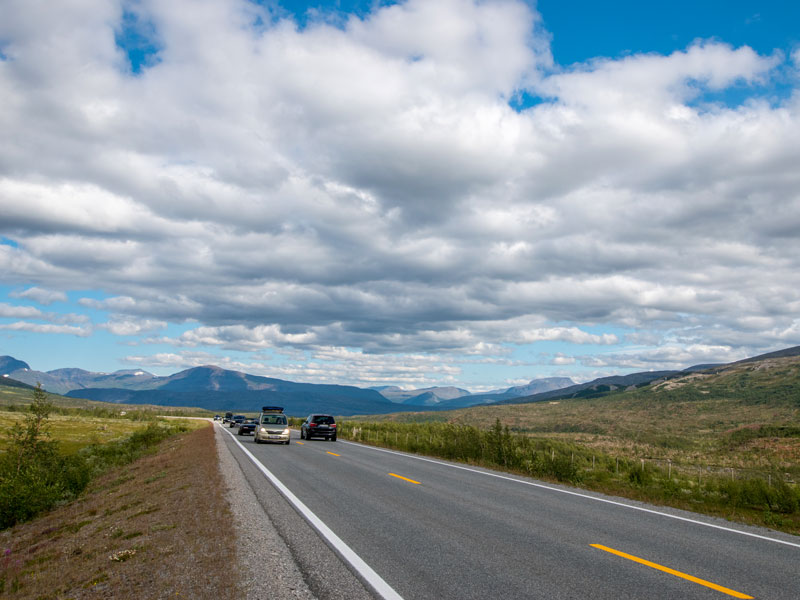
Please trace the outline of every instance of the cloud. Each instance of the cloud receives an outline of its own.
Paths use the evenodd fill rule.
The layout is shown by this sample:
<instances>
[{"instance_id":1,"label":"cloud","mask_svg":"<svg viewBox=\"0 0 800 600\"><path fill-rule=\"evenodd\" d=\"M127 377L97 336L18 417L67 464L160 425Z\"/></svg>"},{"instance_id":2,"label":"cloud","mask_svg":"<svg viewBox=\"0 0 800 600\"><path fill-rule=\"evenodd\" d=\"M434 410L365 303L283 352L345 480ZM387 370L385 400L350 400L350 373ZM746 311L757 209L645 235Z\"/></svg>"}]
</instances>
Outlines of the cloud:
<instances>
[{"instance_id":1,"label":"cloud","mask_svg":"<svg viewBox=\"0 0 800 600\"><path fill-rule=\"evenodd\" d=\"M0 270L12 285L31 288L17 296L45 304L65 299L54 290L97 290L105 300L82 299L80 309L114 313L99 329L177 348L154 359L189 364L207 349L256 353L287 348L313 353L340 347L390 363L394 356L433 356L450 369L450 358L501 360L523 345L552 344L626 347L635 341L679 340L696 348L684 356L648 352L630 360L618 352L615 367L694 360L710 347L717 357L800 342L795 317L800 309L800 173L800 102L796 94L778 102L767 97L772 82L798 56L760 55L749 47L702 40L676 52L597 60L563 69L553 63L539 13L519 1L411 0L334 22L311 16L303 26L251 2L140 2L130 6L152 55L134 72L120 35L132 18L118 2L95 0L52 10L34 2L16 2L0 26L4 59L0 65L0 129L0 233L17 245L0 244ZM6 306L7 318L65 324L43 314ZM508 104L523 93L543 101L520 111ZM748 97L732 106L717 99L733 87ZM182 334L155 336L168 324L191 324ZM574 349L552 359L567 368ZM360 377L342 363L333 372Z\"/></svg>"},{"instance_id":2,"label":"cloud","mask_svg":"<svg viewBox=\"0 0 800 600\"><path fill-rule=\"evenodd\" d=\"M460 367L443 358L424 354L382 355L372 355L343 348L329 347L322 348L308 356L301 354L277 364L270 360L238 361L227 357L200 351L184 351L177 353L163 353L139 356L133 355L125 357L125 362L145 368L167 368L173 371L211 364L252 374L305 382L367 386L377 385L389 381L410 388L418 388L437 385L454 385L462 372Z\"/></svg>"},{"instance_id":3,"label":"cloud","mask_svg":"<svg viewBox=\"0 0 800 600\"><path fill-rule=\"evenodd\" d=\"M15 306L3 303L0 303L0 317L5 318L39 318L44 314L39 309L27 306Z\"/></svg>"},{"instance_id":4,"label":"cloud","mask_svg":"<svg viewBox=\"0 0 800 600\"><path fill-rule=\"evenodd\" d=\"M148 319L138 320L118 316L105 323L97 325L98 329L104 329L117 336L134 336L155 331L166 328L168 324L166 321L152 320Z\"/></svg>"},{"instance_id":5,"label":"cloud","mask_svg":"<svg viewBox=\"0 0 800 600\"><path fill-rule=\"evenodd\" d=\"M91 327L81 327L66 325L43 324L21 321L11 323L0 323L0 330L23 332L29 332L43 334L73 335L80 337L89 337L92 333Z\"/></svg>"},{"instance_id":6,"label":"cloud","mask_svg":"<svg viewBox=\"0 0 800 600\"><path fill-rule=\"evenodd\" d=\"M13 292L9 293L9 297L18 298L29 299L43 305L49 305L55 302L67 302L67 296L64 292L49 290L37 287L34 286L20 292Z\"/></svg>"}]
</instances>

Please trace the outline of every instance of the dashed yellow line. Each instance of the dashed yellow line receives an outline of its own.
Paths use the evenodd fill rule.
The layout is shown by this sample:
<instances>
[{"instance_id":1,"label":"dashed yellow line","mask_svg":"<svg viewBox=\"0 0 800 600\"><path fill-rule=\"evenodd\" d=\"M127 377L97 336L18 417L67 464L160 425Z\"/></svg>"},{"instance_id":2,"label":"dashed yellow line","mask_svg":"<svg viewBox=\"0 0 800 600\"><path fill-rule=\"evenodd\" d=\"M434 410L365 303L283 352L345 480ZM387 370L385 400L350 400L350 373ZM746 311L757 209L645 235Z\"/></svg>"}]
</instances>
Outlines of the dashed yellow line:
<instances>
[{"instance_id":1,"label":"dashed yellow line","mask_svg":"<svg viewBox=\"0 0 800 600\"><path fill-rule=\"evenodd\" d=\"M590 544L590 546L638 563L673 575L737 598L744 599L752 599L753 597L699 578L672 569L658 564L614 549L598 544Z\"/></svg>"},{"instance_id":2,"label":"dashed yellow line","mask_svg":"<svg viewBox=\"0 0 800 600\"><path fill-rule=\"evenodd\" d=\"M300 441L296 441L296 443L300 445L304 445L304 442Z\"/></svg>"},{"instance_id":3,"label":"dashed yellow line","mask_svg":"<svg viewBox=\"0 0 800 600\"><path fill-rule=\"evenodd\" d=\"M405 481L406 481L419 485L421 485L421 483L417 481L392 473L389 473L389 475Z\"/></svg>"},{"instance_id":4,"label":"dashed yellow line","mask_svg":"<svg viewBox=\"0 0 800 600\"><path fill-rule=\"evenodd\" d=\"M334 455L332 456L337 456L337 457L341 455L338 454L333 452L327 451L327 454Z\"/></svg>"}]
</instances>

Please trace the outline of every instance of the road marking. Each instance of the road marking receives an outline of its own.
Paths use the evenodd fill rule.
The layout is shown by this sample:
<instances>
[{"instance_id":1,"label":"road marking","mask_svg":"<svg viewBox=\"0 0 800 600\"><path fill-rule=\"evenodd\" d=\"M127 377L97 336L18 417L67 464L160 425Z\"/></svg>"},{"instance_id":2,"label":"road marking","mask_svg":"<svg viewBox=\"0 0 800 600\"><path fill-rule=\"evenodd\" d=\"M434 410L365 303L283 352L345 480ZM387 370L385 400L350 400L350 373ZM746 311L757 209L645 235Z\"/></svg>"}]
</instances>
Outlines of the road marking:
<instances>
[{"instance_id":1,"label":"road marking","mask_svg":"<svg viewBox=\"0 0 800 600\"><path fill-rule=\"evenodd\" d=\"M753 599L753 597L719 585L675 570L629 554L598 544L590 544L590 546L632 561L667 573L687 580L737 598L744 599Z\"/></svg>"},{"instance_id":2,"label":"road marking","mask_svg":"<svg viewBox=\"0 0 800 600\"><path fill-rule=\"evenodd\" d=\"M340 456L340 455L333 452L327 451L326 452L326 453L334 456Z\"/></svg>"},{"instance_id":3,"label":"road marking","mask_svg":"<svg viewBox=\"0 0 800 600\"><path fill-rule=\"evenodd\" d=\"M792 542L697 520L608 499L564 489L557 488L552 486L493 473L429 458L409 454L397 451L341 440L341 443L356 445L362 448L383 452L421 461L428 462L455 469L463 470L477 474L496 478L551 491L630 509L715 529L794 547L800 548L800 543Z\"/></svg>"},{"instance_id":4,"label":"road marking","mask_svg":"<svg viewBox=\"0 0 800 600\"><path fill-rule=\"evenodd\" d=\"M296 496L233 435L229 433L231 438L262 473L329 544L363 579L383 600L403 600L403 598L317 516Z\"/></svg>"},{"instance_id":5,"label":"road marking","mask_svg":"<svg viewBox=\"0 0 800 600\"><path fill-rule=\"evenodd\" d=\"M417 481L398 475L394 473L389 473L389 475L399 479L419 485L421 485L421 483Z\"/></svg>"},{"instance_id":6,"label":"road marking","mask_svg":"<svg viewBox=\"0 0 800 600\"><path fill-rule=\"evenodd\" d=\"M296 443L300 445L304 445L304 442L300 441L296 441Z\"/></svg>"}]
</instances>

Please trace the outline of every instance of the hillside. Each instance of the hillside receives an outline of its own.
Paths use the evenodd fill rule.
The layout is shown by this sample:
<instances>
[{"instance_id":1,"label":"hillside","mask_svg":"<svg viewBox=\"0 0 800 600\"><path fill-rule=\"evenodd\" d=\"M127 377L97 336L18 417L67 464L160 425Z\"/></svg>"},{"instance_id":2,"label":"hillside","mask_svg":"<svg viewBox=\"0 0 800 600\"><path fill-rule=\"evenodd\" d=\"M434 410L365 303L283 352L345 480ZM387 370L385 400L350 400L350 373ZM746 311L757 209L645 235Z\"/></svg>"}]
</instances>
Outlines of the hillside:
<instances>
[{"instance_id":1,"label":"hillside","mask_svg":"<svg viewBox=\"0 0 800 600\"><path fill-rule=\"evenodd\" d=\"M474 407L448 412L395 414L381 419L402 422L442 421L488 429L499 419L514 432L572 442L613 455L641 458L660 465L672 464L694 469L732 469L736 472L789 473L794 481L800 482L800 357L796 351L773 358L757 358L699 372L689 372L666 379L660 378L642 386L605 393L597 397L572 397L533 402Z\"/></svg>"}]
</instances>

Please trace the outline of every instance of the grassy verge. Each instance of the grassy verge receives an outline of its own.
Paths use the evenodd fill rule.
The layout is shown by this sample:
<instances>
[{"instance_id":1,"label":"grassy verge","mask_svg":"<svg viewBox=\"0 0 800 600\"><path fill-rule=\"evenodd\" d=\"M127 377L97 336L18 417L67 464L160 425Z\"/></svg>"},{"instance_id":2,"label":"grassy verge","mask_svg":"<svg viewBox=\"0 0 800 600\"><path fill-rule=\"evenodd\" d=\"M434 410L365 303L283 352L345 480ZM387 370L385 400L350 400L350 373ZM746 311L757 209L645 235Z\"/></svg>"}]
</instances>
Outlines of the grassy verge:
<instances>
[{"instance_id":1,"label":"grassy verge","mask_svg":"<svg viewBox=\"0 0 800 600\"><path fill-rule=\"evenodd\" d=\"M151 419L145 422L131 418L126 419L103 417L94 413L83 417L75 410L57 410L49 401L46 393L39 389L33 391L33 400L22 414L14 410L0 413L6 426L0 453L0 530L32 518L58 505L74 499L85 489L91 480L111 468L126 464L142 456L167 437L188 430L186 421L163 422ZM53 412L62 413L51 418ZM22 420L7 415L21 416Z\"/></svg>"},{"instance_id":2,"label":"grassy verge","mask_svg":"<svg viewBox=\"0 0 800 600\"><path fill-rule=\"evenodd\" d=\"M0 597L11 600L51 600L73 598L113 598L117 600L152 598L212 598L219 600L243 598L245 593L236 577L240 572L236 556L236 538L232 534L233 524L225 496L225 486L219 469L213 429L206 423L200 428L166 438L137 460L111 469L93 480L75 501L58 506L36 518L0 532Z\"/></svg>"},{"instance_id":3,"label":"grassy verge","mask_svg":"<svg viewBox=\"0 0 800 600\"><path fill-rule=\"evenodd\" d=\"M508 471L542 479L566 483L606 493L766 526L800 535L800 490L790 475L779 469L745 473L731 469L698 469L691 465L652 461L627 455L617 456L585 445L561 439L525 435L513 432L497 418L493 426L487 429L462 424L437 422L419 423L342 421L339 425L339 436L346 439ZM759 434L794 433L794 429L776 430L768 427L763 430L751 429L749 433L735 433L729 436L732 443L746 443L758 438Z\"/></svg>"}]
</instances>

